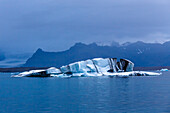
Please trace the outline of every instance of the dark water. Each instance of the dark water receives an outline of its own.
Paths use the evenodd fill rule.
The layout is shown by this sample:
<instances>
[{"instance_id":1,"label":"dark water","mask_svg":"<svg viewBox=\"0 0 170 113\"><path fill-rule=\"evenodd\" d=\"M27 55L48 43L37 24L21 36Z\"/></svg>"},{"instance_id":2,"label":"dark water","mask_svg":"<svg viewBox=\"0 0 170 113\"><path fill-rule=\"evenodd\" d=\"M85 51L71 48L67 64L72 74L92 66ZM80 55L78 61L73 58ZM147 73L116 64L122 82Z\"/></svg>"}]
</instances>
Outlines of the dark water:
<instances>
[{"instance_id":1,"label":"dark water","mask_svg":"<svg viewBox=\"0 0 170 113\"><path fill-rule=\"evenodd\" d=\"M56 78L11 78L9 74L0 74L0 112L12 113L19 112L35 113L39 112L43 112L74 113L115 113L119 112L123 113L132 112L136 113L137 112L155 113L166 112L170 112L170 72L163 72L163 75L155 77L141 77L119 78L97 77L92 77L72 78L68 79Z\"/></svg>"}]
</instances>

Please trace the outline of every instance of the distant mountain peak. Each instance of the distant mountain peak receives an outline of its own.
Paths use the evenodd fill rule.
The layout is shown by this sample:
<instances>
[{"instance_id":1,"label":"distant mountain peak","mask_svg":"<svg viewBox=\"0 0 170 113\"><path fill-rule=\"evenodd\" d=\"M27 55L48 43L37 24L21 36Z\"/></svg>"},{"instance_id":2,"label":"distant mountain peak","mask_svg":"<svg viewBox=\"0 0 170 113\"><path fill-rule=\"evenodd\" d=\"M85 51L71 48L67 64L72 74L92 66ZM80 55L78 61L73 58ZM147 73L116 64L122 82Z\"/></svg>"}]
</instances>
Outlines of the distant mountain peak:
<instances>
[{"instance_id":1,"label":"distant mountain peak","mask_svg":"<svg viewBox=\"0 0 170 113\"><path fill-rule=\"evenodd\" d=\"M88 45L81 42L77 42L79 43L75 43L75 45L74 45L69 49L72 49L77 48L75 49L79 48L90 47L94 47L99 46L95 43L88 44Z\"/></svg>"},{"instance_id":2,"label":"distant mountain peak","mask_svg":"<svg viewBox=\"0 0 170 113\"><path fill-rule=\"evenodd\" d=\"M127 46L133 43L129 42L126 42L120 45L123 46Z\"/></svg>"},{"instance_id":3,"label":"distant mountain peak","mask_svg":"<svg viewBox=\"0 0 170 113\"><path fill-rule=\"evenodd\" d=\"M84 45L82 46L87 45L81 42L77 42L77 44L76 42L74 46L81 46Z\"/></svg>"},{"instance_id":4,"label":"distant mountain peak","mask_svg":"<svg viewBox=\"0 0 170 113\"><path fill-rule=\"evenodd\" d=\"M168 41L166 42L162 43L165 45L170 45L170 41Z\"/></svg>"},{"instance_id":5,"label":"distant mountain peak","mask_svg":"<svg viewBox=\"0 0 170 113\"><path fill-rule=\"evenodd\" d=\"M89 46L99 46L94 42L92 43L90 43Z\"/></svg>"},{"instance_id":6,"label":"distant mountain peak","mask_svg":"<svg viewBox=\"0 0 170 113\"><path fill-rule=\"evenodd\" d=\"M134 43L139 44L147 44L142 41L138 41Z\"/></svg>"},{"instance_id":7,"label":"distant mountain peak","mask_svg":"<svg viewBox=\"0 0 170 113\"><path fill-rule=\"evenodd\" d=\"M40 53L45 52L40 48L39 47L35 53Z\"/></svg>"},{"instance_id":8,"label":"distant mountain peak","mask_svg":"<svg viewBox=\"0 0 170 113\"><path fill-rule=\"evenodd\" d=\"M119 47L120 46L119 42L113 41L112 40L111 46Z\"/></svg>"},{"instance_id":9,"label":"distant mountain peak","mask_svg":"<svg viewBox=\"0 0 170 113\"><path fill-rule=\"evenodd\" d=\"M71 49L80 48L86 46L86 44L79 42L77 43L76 43L71 47L69 48Z\"/></svg>"}]
</instances>

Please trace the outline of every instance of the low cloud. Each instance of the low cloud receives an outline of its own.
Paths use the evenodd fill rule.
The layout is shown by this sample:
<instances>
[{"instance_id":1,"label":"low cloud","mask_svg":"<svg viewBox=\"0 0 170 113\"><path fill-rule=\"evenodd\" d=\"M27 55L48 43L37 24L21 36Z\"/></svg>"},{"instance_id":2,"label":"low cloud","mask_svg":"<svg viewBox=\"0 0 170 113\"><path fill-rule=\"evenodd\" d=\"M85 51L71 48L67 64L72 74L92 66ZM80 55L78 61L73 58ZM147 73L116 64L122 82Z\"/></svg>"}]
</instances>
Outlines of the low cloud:
<instances>
[{"instance_id":1,"label":"low cloud","mask_svg":"<svg viewBox=\"0 0 170 113\"><path fill-rule=\"evenodd\" d=\"M0 48L5 51L12 52L31 52L35 50L40 47L46 50L51 51L58 51L67 49L76 42L82 42L86 43L97 42L104 42L117 41L121 43L128 41L132 42L140 40L147 42L158 42L162 43L166 41L170 40L170 15L170 11L169 9L170 5L170 1L166 0L138 0L140 1L132 0L118 0L120 1L112 0L93 0L89 1L85 0L75 0L71 1L67 0L36 0L32 1L28 0L0 0Z\"/></svg>"}]
</instances>

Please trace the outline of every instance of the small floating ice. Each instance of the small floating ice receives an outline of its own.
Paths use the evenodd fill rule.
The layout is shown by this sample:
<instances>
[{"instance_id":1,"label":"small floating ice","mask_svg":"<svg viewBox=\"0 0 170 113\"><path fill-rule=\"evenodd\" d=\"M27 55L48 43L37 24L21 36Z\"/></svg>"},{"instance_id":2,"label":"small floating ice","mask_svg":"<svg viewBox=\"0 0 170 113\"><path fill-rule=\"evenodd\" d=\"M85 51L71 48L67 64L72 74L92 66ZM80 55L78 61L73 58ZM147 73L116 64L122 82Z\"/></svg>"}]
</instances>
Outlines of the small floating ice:
<instances>
[{"instance_id":1,"label":"small floating ice","mask_svg":"<svg viewBox=\"0 0 170 113\"><path fill-rule=\"evenodd\" d=\"M168 69L166 67L165 69L161 69L160 71L168 71Z\"/></svg>"},{"instance_id":2,"label":"small floating ice","mask_svg":"<svg viewBox=\"0 0 170 113\"><path fill-rule=\"evenodd\" d=\"M112 77L114 76L123 77L136 76L157 76L162 74L160 73L153 72L143 71L133 71L131 72L125 72L113 73L108 76Z\"/></svg>"}]
</instances>

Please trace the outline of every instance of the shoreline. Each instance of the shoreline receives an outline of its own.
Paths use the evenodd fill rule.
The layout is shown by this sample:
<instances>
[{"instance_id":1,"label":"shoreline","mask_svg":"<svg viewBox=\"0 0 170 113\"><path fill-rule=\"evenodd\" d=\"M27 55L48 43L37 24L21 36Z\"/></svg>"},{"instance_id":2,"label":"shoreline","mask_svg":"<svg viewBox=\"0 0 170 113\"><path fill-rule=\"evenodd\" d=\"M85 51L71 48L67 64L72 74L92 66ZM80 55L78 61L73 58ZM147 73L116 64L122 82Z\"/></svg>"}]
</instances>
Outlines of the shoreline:
<instances>
[{"instance_id":1,"label":"shoreline","mask_svg":"<svg viewBox=\"0 0 170 113\"><path fill-rule=\"evenodd\" d=\"M46 69L50 67L14 67L12 68L0 68L0 72L8 73L9 72L22 72L31 70ZM154 66L152 67L134 67L134 71L152 71L159 70L167 68L169 70L170 70L170 66Z\"/></svg>"}]
</instances>

